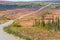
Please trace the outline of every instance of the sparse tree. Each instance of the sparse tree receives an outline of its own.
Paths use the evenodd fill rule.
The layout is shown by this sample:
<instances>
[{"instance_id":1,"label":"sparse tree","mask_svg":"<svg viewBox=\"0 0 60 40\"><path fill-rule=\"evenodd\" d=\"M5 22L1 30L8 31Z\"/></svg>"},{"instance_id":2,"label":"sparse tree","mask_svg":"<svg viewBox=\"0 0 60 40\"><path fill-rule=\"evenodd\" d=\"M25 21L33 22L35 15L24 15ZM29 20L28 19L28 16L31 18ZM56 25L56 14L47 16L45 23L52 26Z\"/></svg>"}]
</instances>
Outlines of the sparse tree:
<instances>
[{"instance_id":1,"label":"sparse tree","mask_svg":"<svg viewBox=\"0 0 60 40\"><path fill-rule=\"evenodd\" d=\"M57 23L58 30L60 30L60 20L58 16Z\"/></svg>"},{"instance_id":2,"label":"sparse tree","mask_svg":"<svg viewBox=\"0 0 60 40\"><path fill-rule=\"evenodd\" d=\"M46 24L46 29L49 30L47 31L52 30L52 25L50 24L52 24L50 20L48 20L48 22Z\"/></svg>"},{"instance_id":3,"label":"sparse tree","mask_svg":"<svg viewBox=\"0 0 60 40\"><path fill-rule=\"evenodd\" d=\"M45 24L44 17L46 16L42 15L42 25L44 28Z\"/></svg>"}]
</instances>

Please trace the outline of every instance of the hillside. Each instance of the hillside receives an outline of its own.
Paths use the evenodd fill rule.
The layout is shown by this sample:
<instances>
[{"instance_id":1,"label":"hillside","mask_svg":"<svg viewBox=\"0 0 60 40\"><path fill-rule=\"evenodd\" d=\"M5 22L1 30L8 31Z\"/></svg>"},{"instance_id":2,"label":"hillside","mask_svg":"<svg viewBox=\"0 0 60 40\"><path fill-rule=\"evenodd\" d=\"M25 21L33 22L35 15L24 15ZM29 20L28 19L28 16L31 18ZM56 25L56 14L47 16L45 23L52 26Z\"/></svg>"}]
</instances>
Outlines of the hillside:
<instances>
[{"instance_id":1,"label":"hillside","mask_svg":"<svg viewBox=\"0 0 60 40\"><path fill-rule=\"evenodd\" d=\"M37 8L35 7L39 8L44 6L48 4L48 2L6 2L2 1L1 3L0 1L0 10L6 10L10 9L8 10L12 9L23 8ZM60 8L60 3L59 2L55 2L58 4L54 4L47 8ZM53 7L53 5L54 5L54 6Z\"/></svg>"}]
</instances>

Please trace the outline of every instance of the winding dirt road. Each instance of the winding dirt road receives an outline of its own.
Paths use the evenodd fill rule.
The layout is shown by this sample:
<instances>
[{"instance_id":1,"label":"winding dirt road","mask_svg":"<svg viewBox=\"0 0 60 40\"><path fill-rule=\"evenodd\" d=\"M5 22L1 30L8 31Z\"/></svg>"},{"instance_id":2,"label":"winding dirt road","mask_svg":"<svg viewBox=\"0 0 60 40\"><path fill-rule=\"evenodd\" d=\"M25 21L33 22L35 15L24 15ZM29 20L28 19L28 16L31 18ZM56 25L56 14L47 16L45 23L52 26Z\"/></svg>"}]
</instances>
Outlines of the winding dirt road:
<instances>
[{"instance_id":1,"label":"winding dirt road","mask_svg":"<svg viewBox=\"0 0 60 40\"><path fill-rule=\"evenodd\" d=\"M10 21L3 24L0 24L0 40L22 40L24 39L19 39L19 38L12 35L8 34L7 33L3 31L3 28L13 23L14 21L15 20L10 20Z\"/></svg>"},{"instance_id":2,"label":"winding dirt road","mask_svg":"<svg viewBox=\"0 0 60 40\"><path fill-rule=\"evenodd\" d=\"M18 38L15 37L8 34L3 31L3 28L11 24L15 21L25 17L29 15L34 14L38 12L51 5L53 3L51 3L47 5L34 12L29 14L27 14L15 19L16 20L10 20L10 21L3 24L0 24L0 40L19 40ZM20 40L24 40L25 39L20 39Z\"/></svg>"}]
</instances>

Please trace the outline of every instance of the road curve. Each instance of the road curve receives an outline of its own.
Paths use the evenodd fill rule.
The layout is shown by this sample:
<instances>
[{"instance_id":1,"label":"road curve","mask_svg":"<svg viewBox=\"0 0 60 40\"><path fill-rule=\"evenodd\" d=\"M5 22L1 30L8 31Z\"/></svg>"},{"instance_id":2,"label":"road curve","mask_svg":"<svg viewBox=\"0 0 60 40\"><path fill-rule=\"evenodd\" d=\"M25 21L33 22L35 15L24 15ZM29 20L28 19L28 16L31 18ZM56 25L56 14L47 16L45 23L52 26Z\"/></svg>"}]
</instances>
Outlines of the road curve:
<instances>
[{"instance_id":1,"label":"road curve","mask_svg":"<svg viewBox=\"0 0 60 40\"><path fill-rule=\"evenodd\" d=\"M14 37L13 35L7 34L7 33L3 31L3 28L9 25L14 22L14 20L10 20L10 21L3 24L0 24L0 40L24 40L22 39L17 38L19 37Z\"/></svg>"}]
</instances>

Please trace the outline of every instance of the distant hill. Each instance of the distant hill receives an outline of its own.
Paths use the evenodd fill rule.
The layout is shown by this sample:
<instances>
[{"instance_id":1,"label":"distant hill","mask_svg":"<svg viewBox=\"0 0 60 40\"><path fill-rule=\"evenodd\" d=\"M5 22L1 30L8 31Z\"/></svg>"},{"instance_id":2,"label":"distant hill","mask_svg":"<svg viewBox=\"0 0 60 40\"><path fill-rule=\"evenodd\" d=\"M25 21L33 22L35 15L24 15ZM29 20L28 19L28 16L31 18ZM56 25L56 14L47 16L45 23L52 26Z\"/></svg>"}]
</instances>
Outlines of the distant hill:
<instances>
[{"instance_id":1,"label":"distant hill","mask_svg":"<svg viewBox=\"0 0 60 40\"><path fill-rule=\"evenodd\" d=\"M43 5L40 5L40 3L28 2L6 2L2 1L1 3L0 1L0 10L12 9L21 8L32 8L41 7Z\"/></svg>"},{"instance_id":2,"label":"distant hill","mask_svg":"<svg viewBox=\"0 0 60 40\"><path fill-rule=\"evenodd\" d=\"M0 1L0 10L5 10L10 9L23 8L37 8L35 7L39 8L43 6L44 6L50 2L14 2L4 1ZM58 1L57 3L59 3L59 4L52 5L48 8L60 8L60 4Z\"/></svg>"}]
</instances>

